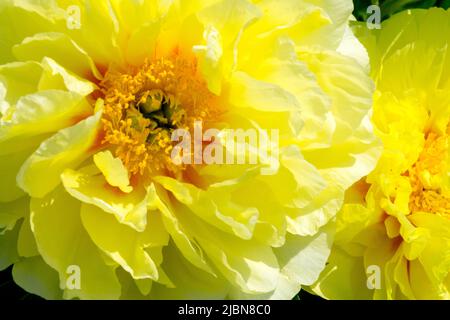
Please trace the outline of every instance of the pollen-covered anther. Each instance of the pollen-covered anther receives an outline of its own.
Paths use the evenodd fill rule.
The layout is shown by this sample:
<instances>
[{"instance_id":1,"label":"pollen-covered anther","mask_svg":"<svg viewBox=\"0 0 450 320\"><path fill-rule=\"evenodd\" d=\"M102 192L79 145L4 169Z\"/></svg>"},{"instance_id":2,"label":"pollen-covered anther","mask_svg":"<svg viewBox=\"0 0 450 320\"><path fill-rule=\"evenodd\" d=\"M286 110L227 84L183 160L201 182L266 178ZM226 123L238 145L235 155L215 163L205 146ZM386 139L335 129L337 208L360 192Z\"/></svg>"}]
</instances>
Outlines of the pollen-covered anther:
<instances>
[{"instance_id":1,"label":"pollen-covered anther","mask_svg":"<svg viewBox=\"0 0 450 320\"><path fill-rule=\"evenodd\" d=\"M418 160L409 172L409 178L412 189L409 205L411 212L429 212L450 218L450 196L449 191L442 187L445 185L443 180L448 179L447 174L448 168L449 138L449 134L438 135L432 132L427 135L424 147L420 155Z\"/></svg>"},{"instance_id":2,"label":"pollen-covered anther","mask_svg":"<svg viewBox=\"0 0 450 320\"><path fill-rule=\"evenodd\" d=\"M104 115L102 120L105 128L105 138L103 143L110 146L116 156L122 160L130 175L138 174L142 175L149 171L167 170L172 171L178 170L170 159L170 154L173 144L171 137L172 131L180 128L190 130L195 120L199 120L216 118L219 113L215 96L209 91L205 82L197 70L197 63L195 59L183 57L177 50L172 55L146 62L139 68L132 68L124 72L109 70L101 84L105 99Z\"/></svg>"}]
</instances>

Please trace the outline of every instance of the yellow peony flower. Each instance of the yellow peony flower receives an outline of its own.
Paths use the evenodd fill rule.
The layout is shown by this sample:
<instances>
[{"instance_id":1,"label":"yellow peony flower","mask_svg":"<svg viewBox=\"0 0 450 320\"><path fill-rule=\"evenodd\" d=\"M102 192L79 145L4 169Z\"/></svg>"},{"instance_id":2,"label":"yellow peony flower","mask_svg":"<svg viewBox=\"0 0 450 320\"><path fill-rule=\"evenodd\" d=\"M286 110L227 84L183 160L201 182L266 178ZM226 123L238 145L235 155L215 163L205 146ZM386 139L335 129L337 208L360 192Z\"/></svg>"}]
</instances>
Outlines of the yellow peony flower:
<instances>
[{"instance_id":1,"label":"yellow peony flower","mask_svg":"<svg viewBox=\"0 0 450 320\"><path fill-rule=\"evenodd\" d=\"M375 170L348 191L344 207L338 215L336 237L329 264L318 282L313 286L313 290L326 298L341 299L450 299L450 147L450 62L448 52L450 41L450 12L439 9L409 11L399 14L383 23L381 30L369 32L361 27L358 32L369 51L373 73L377 88L375 95L373 121L377 134L383 141L384 151Z\"/></svg>"},{"instance_id":2,"label":"yellow peony flower","mask_svg":"<svg viewBox=\"0 0 450 320\"><path fill-rule=\"evenodd\" d=\"M300 288L316 281L327 260L333 237L333 219L341 206L345 190L374 168L379 148L368 119L374 84L357 58L368 58L361 45L355 53L349 44L357 43L347 25L353 7L350 0L309 1L185 0L100 1L96 0L7 0L0 3L0 82L1 123L0 129L0 270L12 264L14 280L28 291L48 298L115 299L143 298L147 299L254 298L291 299ZM260 164L176 164L172 136L179 128L194 132L196 120L206 129L278 130L279 150L265 158L256 150L246 156L266 159ZM245 142L236 149L226 149L227 155L239 157L250 145ZM268 165L273 174L262 174Z\"/></svg>"}]
</instances>

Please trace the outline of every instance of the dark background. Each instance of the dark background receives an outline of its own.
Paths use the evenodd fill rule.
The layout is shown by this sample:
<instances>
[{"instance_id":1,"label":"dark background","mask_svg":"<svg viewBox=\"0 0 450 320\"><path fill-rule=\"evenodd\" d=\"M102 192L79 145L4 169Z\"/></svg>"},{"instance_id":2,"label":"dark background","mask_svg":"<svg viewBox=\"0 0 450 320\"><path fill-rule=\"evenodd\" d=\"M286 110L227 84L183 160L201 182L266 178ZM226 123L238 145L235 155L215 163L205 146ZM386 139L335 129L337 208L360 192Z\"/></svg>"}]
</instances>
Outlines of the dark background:
<instances>
[{"instance_id":1,"label":"dark background","mask_svg":"<svg viewBox=\"0 0 450 320\"><path fill-rule=\"evenodd\" d=\"M389 18L392 15L403 10L414 8L427 8L435 6L447 9L450 7L450 0L353 0L355 6L354 15L359 21L364 21L368 18L367 7L373 4L380 5L382 16L382 20ZM11 274L12 267L10 267L0 272L0 300L6 299L13 300L39 300L40 298L34 295L28 293L16 285L13 280ZM304 291L301 291L293 300L318 300L321 299Z\"/></svg>"}]
</instances>

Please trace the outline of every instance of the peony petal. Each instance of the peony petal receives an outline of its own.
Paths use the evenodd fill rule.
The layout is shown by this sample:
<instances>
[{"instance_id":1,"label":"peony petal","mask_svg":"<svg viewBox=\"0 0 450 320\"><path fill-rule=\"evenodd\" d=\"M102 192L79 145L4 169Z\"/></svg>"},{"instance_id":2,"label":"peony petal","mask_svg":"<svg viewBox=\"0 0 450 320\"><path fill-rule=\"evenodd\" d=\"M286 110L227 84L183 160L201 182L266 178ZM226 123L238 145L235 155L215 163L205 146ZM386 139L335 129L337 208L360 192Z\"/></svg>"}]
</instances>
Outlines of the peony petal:
<instances>
[{"instance_id":1,"label":"peony petal","mask_svg":"<svg viewBox=\"0 0 450 320\"><path fill-rule=\"evenodd\" d=\"M31 155L22 167L17 177L17 182L21 188L34 197L42 197L59 185L61 173L67 168L75 167L82 163L92 152L95 143L99 133L98 129L101 112L86 119L71 127L62 130L47 140L43 142L36 152Z\"/></svg>"},{"instance_id":2,"label":"peony petal","mask_svg":"<svg viewBox=\"0 0 450 320\"><path fill-rule=\"evenodd\" d=\"M55 270L48 266L40 256L23 259L15 264L12 271L12 275L15 282L29 293L37 295L49 300L56 300L62 298L62 292L59 286L58 274Z\"/></svg>"},{"instance_id":3,"label":"peony petal","mask_svg":"<svg viewBox=\"0 0 450 320\"><path fill-rule=\"evenodd\" d=\"M178 218L174 211L168 207L169 202L167 193L163 190L157 188L152 184L149 188L148 207L152 210L158 209L162 214L164 225L166 229L170 234L172 239L183 255L188 261L198 268L211 274L215 275L205 258L203 252L196 241L187 234L186 228Z\"/></svg>"},{"instance_id":4,"label":"peony petal","mask_svg":"<svg viewBox=\"0 0 450 320\"><path fill-rule=\"evenodd\" d=\"M84 98L80 94L57 90L48 90L24 96L18 101L14 115L9 123L4 126L0 132L0 142L7 142L7 140L21 136L28 136L55 132L61 129L76 123L79 117L85 117L92 113L92 109Z\"/></svg>"},{"instance_id":5,"label":"peony petal","mask_svg":"<svg viewBox=\"0 0 450 320\"><path fill-rule=\"evenodd\" d=\"M161 218L158 214L152 214L148 225L145 231L139 233L129 227L120 224L110 215L96 207L88 205L82 205L81 216L84 226L96 245L107 253L112 259L118 263L136 279L147 279L158 280L159 276L155 262L149 254L144 249L148 247L161 247L167 245L168 241L168 235L163 226Z\"/></svg>"},{"instance_id":6,"label":"peony petal","mask_svg":"<svg viewBox=\"0 0 450 320\"><path fill-rule=\"evenodd\" d=\"M113 214L119 222L127 225L141 233L145 228L147 223L147 206L148 198L146 190L141 186L137 188L132 193L124 193L118 188L111 187L95 166L89 166L83 168L78 171L67 169L62 173L61 178L63 184L66 190L75 198L85 203L94 205L105 211Z\"/></svg>"},{"instance_id":7,"label":"peony petal","mask_svg":"<svg viewBox=\"0 0 450 320\"><path fill-rule=\"evenodd\" d=\"M305 285L311 285L316 282L319 276L320 272L324 269L330 253L334 234L334 225L330 223L318 233L314 236L306 237L291 235L287 236L286 242L282 247L274 249L276 255L280 264L281 273L287 277L290 282Z\"/></svg>"},{"instance_id":8,"label":"peony petal","mask_svg":"<svg viewBox=\"0 0 450 320\"><path fill-rule=\"evenodd\" d=\"M230 87L230 103L234 106L242 108L253 108L262 111L281 112L298 110L299 106L297 99L289 92L284 90L278 86L270 83L257 80L242 72L235 72L231 80Z\"/></svg>"},{"instance_id":9,"label":"peony petal","mask_svg":"<svg viewBox=\"0 0 450 320\"><path fill-rule=\"evenodd\" d=\"M258 217L258 211L254 208L241 206L236 203L232 203L229 197L230 193L235 191L237 186L218 185L210 187L206 192L198 188L191 184L181 183L168 177L160 176L154 178L154 181L160 184L167 190L171 192L179 201L187 206L194 213L212 225L226 232L231 232L244 239L251 239L254 227Z\"/></svg>"},{"instance_id":10,"label":"peony petal","mask_svg":"<svg viewBox=\"0 0 450 320\"><path fill-rule=\"evenodd\" d=\"M69 70L81 77L90 77L91 75L100 80L102 77L91 57L72 40L67 35L60 33L49 32L47 33L37 33L30 37L24 39L21 43L14 46L12 50L16 58L20 61L37 61L39 62L46 57L51 57L52 59L66 70Z\"/></svg>"},{"instance_id":11,"label":"peony petal","mask_svg":"<svg viewBox=\"0 0 450 320\"><path fill-rule=\"evenodd\" d=\"M61 19L65 19L66 12L55 5L57 4L53 0L38 4L33 1L8 0L0 2L0 34L2 34L0 49L0 62L1 64L15 60L11 50L12 46L21 42L25 37L30 36L36 33L47 31L56 26L55 22Z\"/></svg>"},{"instance_id":12,"label":"peony petal","mask_svg":"<svg viewBox=\"0 0 450 320\"><path fill-rule=\"evenodd\" d=\"M29 215L27 215L24 220L22 224L19 232L17 245L18 253L21 257L31 258L39 255L39 251L38 251L34 235L31 229L31 224ZM28 203L30 201L27 201L27 205Z\"/></svg>"},{"instance_id":13,"label":"peony petal","mask_svg":"<svg viewBox=\"0 0 450 320\"><path fill-rule=\"evenodd\" d=\"M114 266L106 265L97 248L83 228L80 216L80 202L74 199L61 188L57 188L42 199L33 198L31 202L31 227L36 239L37 245L40 253L47 264L59 272L60 288L64 288L64 298L71 298L78 297L84 299L117 299L120 295L120 286L115 274ZM67 287L72 275L71 266L79 267L80 287Z\"/></svg>"},{"instance_id":14,"label":"peony petal","mask_svg":"<svg viewBox=\"0 0 450 320\"><path fill-rule=\"evenodd\" d=\"M0 234L4 232L9 230L13 230L18 220L26 216L29 212L29 200L27 197L23 197L11 202L0 203Z\"/></svg>"},{"instance_id":15,"label":"peony petal","mask_svg":"<svg viewBox=\"0 0 450 320\"><path fill-rule=\"evenodd\" d=\"M195 237L201 247L212 261L217 269L221 272L223 276L235 286L247 293L263 293L272 291L276 288L279 272L278 262L271 248L253 241L242 240L222 231L207 226L207 224L197 219L193 219L193 214L181 206L175 207L179 213L178 220L189 228Z\"/></svg>"},{"instance_id":16,"label":"peony petal","mask_svg":"<svg viewBox=\"0 0 450 320\"><path fill-rule=\"evenodd\" d=\"M114 157L110 151L106 151L95 154L93 158L94 162L99 169L103 174L110 185L114 187L118 187L122 192L129 193L134 189L129 185L130 183L127 169L125 167L120 159Z\"/></svg>"},{"instance_id":17,"label":"peony petal","mask_svg":"<svg viewBox=\"0 0 450 320\"><path fill-rule=\"evenodd\" d=\"M14 201L24 196L23 190L18 187L16 183L16 176L20 169L21 165L33 151L38 145L34 145L21 151L10 154L0 154L0 202L5 202Z\"/></svg>"},{"instance_id":18,"label":"peony petal","mask_svg":"<svg viewBox=\"0 0 450 320\"><path fill-rule=\"evenodd\" d=\"M244 29L248 27L252 22L261 16L261 12L259 8L253 4L245 0L222 0L199 11L197 15L199 20L203 25L205 29L204 37L206 41L206 46L195 46L196 50L203 53L201 61L203 71L208 82L208 86L211 91L216 94L220 94L222 73L227 77L236 63L237 57L237 44Z\"/></svg>"},{"instance_id":19,"label":"peony petal","mask_svg":"<svg viewBox=\"0 0 450 320\"><path fill-rule=\"evenodd\" d=\"M311 287L313 292L328 299L343 299L347 300L360 299L370 299L373 294L367 287L367 277L364 271L363 258L353 257L338 248L333 248L327 267L324 270L322 275L320 281L315 284Z\"/></svg>"},{"instance_id":20,"label":"peony petal","mask_svg":"<svg viewBox=\"0 0 450 320\"><path fill-rule=\"evenodd\" d=\"M175 288L168 288L159 284L155 283L150 294L150 298L157 299L191 299L195 300L202 299L224 299L229 289L229 284L225 279L212 276L211 274L201 270L184 258L185 254L176 249L175 245L169 245L164 251L164 260L163 267L172 281L174 282Z\"/></svg>"},{"instance_id":21,"label":"peony petal","mask_svg":"<svg viewBox=\"0 0 450 320\"><path fill-rule=\"evenodd\" d=\"M60 7L67 12L70 6L76 6L79 10L80 21L79 22L79 28L77 25L67 28L68 24L67 19L64 19L63 29L58 30L68 35L92 59L100 69L105 68L111 63L115 63L120 64L123 60L123 56L119 48L119 27L117 19L110 2L91 0L75 0L68 3L58 0Z\"/></svg>"},{"instance_id":22,"label":"peony petal","mask_svg":"<svg viewBox=\"0 0 450 320\"><path fill-rule=\"evenodd\" d=\"M44 69L43 74L39 82L38 90L47 90L54 89L67 90L73 93L76 93L84 97L90 95L96 88L94 84L84 79L79 77L56 62L55 60L46 57L42 59L41 65Z\"/></svg>"},{"instance_id":23,"label":"peony petal","mask_svg":"<svg viewBox=\"0 0 450 320\"><path fill-rule=\"evenodd\" d=\"M10 244L15 244L17 241L18 234L20 227L18 224L13 229L0 233L0 271L3 271L11 265L17 262L19 259L16 246Z\"/></svg>"},{"instance_id":24,"label":"peony petal","mask_svg":"<svg viewBox=\"0 0 450 320\"><path fill-rule=\"evenodd\" d=\"M15 105L19 99L23 96L34 93L37 90L39 81L43 71L42 67L39 63L33 62L13 62L0 66L0 82L3 83L6 93L4 98L9 105Z\"/></svg>"}]
</instances>

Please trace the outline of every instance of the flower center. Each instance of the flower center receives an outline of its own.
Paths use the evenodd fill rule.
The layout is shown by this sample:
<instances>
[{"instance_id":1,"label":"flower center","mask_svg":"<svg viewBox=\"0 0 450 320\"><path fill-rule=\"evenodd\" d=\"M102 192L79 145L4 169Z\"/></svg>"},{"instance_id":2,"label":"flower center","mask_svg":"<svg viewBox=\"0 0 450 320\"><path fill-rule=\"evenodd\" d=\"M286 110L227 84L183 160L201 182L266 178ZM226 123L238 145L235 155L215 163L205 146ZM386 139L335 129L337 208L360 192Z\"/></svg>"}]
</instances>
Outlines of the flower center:
<instances>
[{"instance_id":1,"label":"flower center","mask_svg":"<svg viewBox=\"0 0 450 320\"><path fill-rule=\"evenodd\" d=\"M424 148L421 153L418 160L409 172L409 177L412 188L409 205L411 212L417 212L419 211L435 213L450 218L450 196L447 183L448 177L449 149L449 132L440 136L432 132L429 133L425 142Z\"/></svg>"},{"instance_id":2,"label":"flower center","mask_svg":"<svg viewBox=\"0 0 450 320\"><path fill-rule=\"evenodd\" d=\"M208 90L206 83L198 72L196 58L181 55L178 50L174 50L170 56L147 61L140 68L131 68L125 72L108 71L101 85L105 98L103 121L105 132L103 143L112 149L117 157L121 159L130 175L153 173L162 170L177 171L181 169L171 161L170 154L174 144L171 140L172 132L176 129L191 130L195 121L211 121L218 118L219 112L217 97Z\"/></svg>"}]
</instances>

